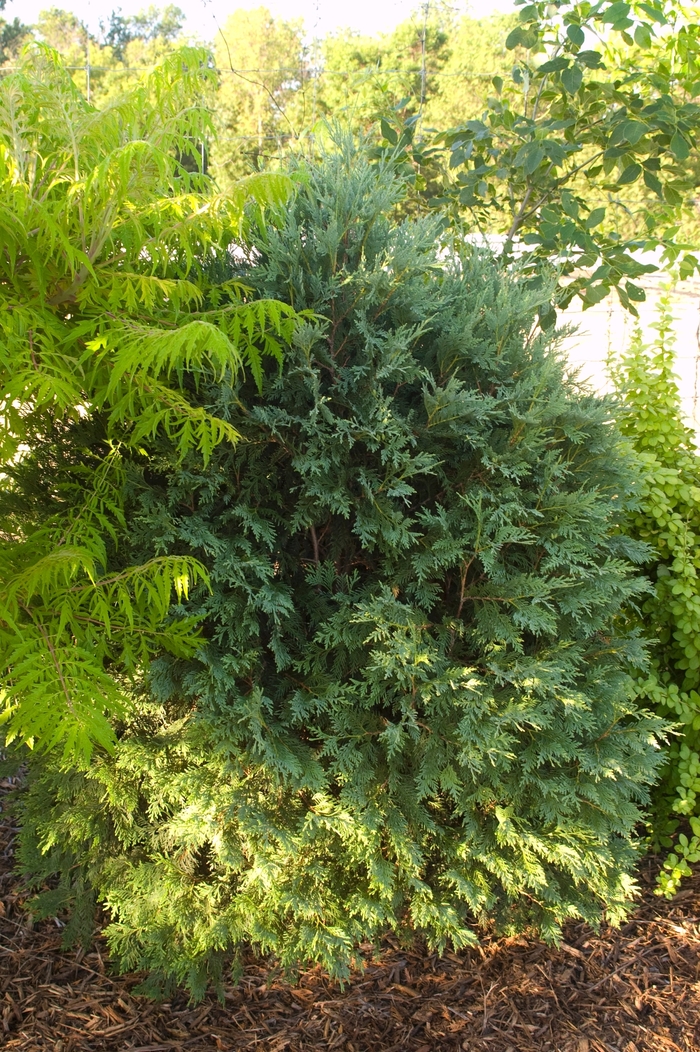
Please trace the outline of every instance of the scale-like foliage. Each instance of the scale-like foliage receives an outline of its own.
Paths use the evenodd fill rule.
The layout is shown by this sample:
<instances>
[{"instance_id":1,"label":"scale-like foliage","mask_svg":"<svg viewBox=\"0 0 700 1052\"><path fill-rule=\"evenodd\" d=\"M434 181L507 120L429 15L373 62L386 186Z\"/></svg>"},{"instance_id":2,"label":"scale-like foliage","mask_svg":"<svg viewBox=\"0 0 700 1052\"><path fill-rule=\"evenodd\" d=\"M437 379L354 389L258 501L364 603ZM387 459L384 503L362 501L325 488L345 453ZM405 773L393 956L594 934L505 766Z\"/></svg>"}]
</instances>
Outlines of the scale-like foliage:
<instances>
[{"instance_id":1,"label":"scale-like foliage","mask_svg":"<svg viewBox=\"0 0 700 1052\"><path fill-rule=\"evenodd\" d=\"M637 712L630 670L644 660L640 645L619 614L641 589L633 567L646 551L618 530L636 477L614 428L612 406L568 379L554 340L532 327L541 300L478 253L441 262L435 220L392 222L403 188L390 171L345 148L317 166L301 167L293 205L253 234L256 251L241 277L259 293L315 312L321 320L301 326L261 397L252 378L207 385L200 397L235 425L245 441L215 449L207 466L162 457L135 481L128 528L139 559L183 552L204 562L213 590L193 593L187 609L201 619L206 646L193 659L161 658L152 667L148 692L126 719L114 757L100 757L83 773L44 766L26 797L23 859L37 879L62 874L46 910L71 900L87 880L111 911L110 946L123 967L145 967L200 994L238 945L250 941L290 966L310 959L344 975L356 943L391 928L423 934L433 947L470 944L482 922L510 932L533 926L552 939L569 918L623 917L633 888L634 830L658 762L660 721Z\"/></svg>"},{"instance_id":2,"label":"scale-like foliage","mask_svg":"<svg viewBox=\"0 0 700 1052\"><path fill-rule=\"evenodd\" d=\"M0 686L9 738L88 753L94 741L108 747L113 737L105 714L121 712L125 701L117 679L164 646L191 652L198 638L190 620L163 625L173 592L186 595L188 583L207 576L192 557L158 559L108 574L106 541L113 543L122 520L119 451L159 437L168 440L181 456L194 449L206 460L218 444L237 441L236 427L190 397L203 377L231 380L245 368L261 383L263 356L279 357L294 327L294 311L284 303L251 299L240 283L214 284L206 276L211 259L237 237L246 200L279 205L290 185L284 176L255 176L238 184L226 198L215 193L202 171L189 172L180 159L193 157L212 129L202 96L213 77L205 52L187 49L174 53L128 94L97 110L86 101L53 51L36 45L25 54L21 68L0 81L0 462L4 505L0 558ZM45 498L22 515L21 474L14 470L55 427L99 416L103 453L71 480L54 478L46 464Z\"/></svg>"}]
</instances>

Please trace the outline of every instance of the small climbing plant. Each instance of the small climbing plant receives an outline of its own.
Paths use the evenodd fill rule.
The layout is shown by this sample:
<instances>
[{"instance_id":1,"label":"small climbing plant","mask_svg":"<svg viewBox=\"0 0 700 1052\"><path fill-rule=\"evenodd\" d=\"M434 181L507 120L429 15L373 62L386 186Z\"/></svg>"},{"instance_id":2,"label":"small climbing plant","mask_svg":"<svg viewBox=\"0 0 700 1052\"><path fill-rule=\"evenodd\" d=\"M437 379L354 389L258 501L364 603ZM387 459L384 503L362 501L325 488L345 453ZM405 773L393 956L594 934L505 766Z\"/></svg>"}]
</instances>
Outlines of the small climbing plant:
<instances>
[{"instance_id":1,"label":"small climbing plant","mask_svg":"<svg viewBox=\"0 0 700 1052\"><path fill-rule=\"evenodd\" d=\"M632 515L632 533L651 546L653 556L648 569L652 589L640 610L646 634L650 639L652 661L647 674L639 680L640 699L677 723L677 732L671 740L666 767L656 793L652 812L651 843L657 849L670 849L659 878L657 893L671 897L684 876L690 876L690 863L700 860L700 462L694 435L683 421L679 388L674 372L675 340L669 298L663 298L655 325L656 337L649 345L637 330L630 349L614 371L616 384L628 408L621 425L634 444L643 472L638 510Z\"/></svg>"}]
</instances>

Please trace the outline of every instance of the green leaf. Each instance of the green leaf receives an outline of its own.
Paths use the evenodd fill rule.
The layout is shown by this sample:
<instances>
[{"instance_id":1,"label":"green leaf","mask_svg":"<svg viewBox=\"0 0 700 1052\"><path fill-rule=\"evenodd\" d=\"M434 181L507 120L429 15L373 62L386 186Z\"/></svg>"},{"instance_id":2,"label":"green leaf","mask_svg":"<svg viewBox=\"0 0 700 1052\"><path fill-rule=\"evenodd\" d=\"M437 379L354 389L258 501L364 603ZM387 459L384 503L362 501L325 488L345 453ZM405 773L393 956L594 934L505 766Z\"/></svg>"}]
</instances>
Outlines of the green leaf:
<instances>
[{"instance_id":1,"label":"green leaf","mask_svg":"<svg viewBox=\"0 0 700 1052\"><path fill-rule=\"evenodd\" d=\"M569 67L570 63L570 60L562 56L545 62L537 68L537 72L541 74L547 74L561 71Z\"/></svg>"},{"instance_id":2,"label":"green leaf","mask_svg":"<svg viewBox=\"0 0 700 1052\"><path fill-rule=\"evenodd\" d=\"M570 41L576 46L582 46L585 40L585 34L582 28L579 25L571 24L567 28L567 35Z\"/></svg>"},{"instance_id":3,"label":"green leaf","mask_svg":"<svg viewBox=\"0 0 700 1052\"><path fill-rule=\"evenodd\" d=\"M663 200L663 187L658 177L648 170L645 169L643 179L645 185L655 193Z\"/></svg>"},{"instance_id":4,"label":"green leaf","mask_svg":"<svg viewBox=\"0 0 700 1052\"><path fill-rule=\"evenodd\" d=\"M602 57L600 53L592 50L584 50L577 53L575 57L577 63L592 69L601 68L603 64L602 61Z\"/></svg>"},{"instance_id":5,"label":"green leaf","mask_svg":"<svg viewBox=\"0 0 700 1052\"><path fill-rule=\"evenodd\" d=\"M639 9L643 11L647 16L660 25L667 25L668 23L661 5L655 6L650 3L642 2L637 5Z\"/></svg>"},{"instance_id":6,"label":"green leaf","mask_svg":"<svg viewBox=\"0 0 700 1052\"><path fill-rule=\"evenodd\" d=\"M700 265L697 257L690 253L686 253L681 260L679 266L679 276L681 280L685 280L693 276L695 272L699 269Z\"/></svg>"},{"instance_id":7,"label":"green leaf","mask_svg":"<svg viewBox=\"0 0 700 1052\"><path fill-rule=\"evenodd\" d=\"M635 162L628 165L624 170L617 181L617 185L627 185L636 181L642 173L642 166Z\"/></svg>"},{"instance_id":8,"label":"green leaf","mask_svg":"<svg viewBox=\"0 0 700 1052\"><path fill-rule=\"evenodd\" d=\"M522 26L517 26L509 33L506 39L505 44L506 49L512 50L522 44L523 30Z\"/></svg>"},{"instance_id":9,"label":"green leaf","mask_svg":"<svg viewBox=\"0 0 700 1052\"><path fill-rule=\"evenodd\" d=\"M539 41L539 37L536 31L530 28L531 29L522 29L520 36L520 45L528 50L535 47Z\"/></svg>"},{"instance_id":10,"label":"green leaf","mask_svg":"<svg viewBox=\"0 0 700 1052\"><path fill-rule=\"evenodd\" d=\"M467 158L467 154L464 148L460 147L451 149L448 169L453 169L462 165Z\"/></svg>"},{"instance_id":11,"label":"green leaf","mask_svg":"<svg viewBox=\"0 0 700 1052\"><path fill-rule=\"evenodd\" d=\"M515 156L514 162L517 167L522 167L526 175L530 175L539 167L545 156L545 151L541 144L535 140L522 146Z\"/></svg>"},{"instance_id":12,"label":"green leaf","mask_svg":"<svg viewBox=\"0 0 700 1052\"><path fill-rule=\"evenodd\" d=\"M635 43L640 47L644 49L650 48L653 41L653 37L649 26L643 23L635 27L634 38Z\"/></svg>"},{"instance_id":13,"label":"green leaf","mask_svg":"<svg viewBox=\"0 0 700 1052\"><path fill-rule=\"evenodd\" d=\"M628 282L625 284L625 290L630 300L637 302L642 302L646 300L646 291L641 287Z\"/></svg>"},{"instance_id":14,"label":"green leaf","mask_svg":"<svg viewBox=\"0 0 700 1052\"><path fill-rule=\"evenodd\" d=\"M596 304L606 298L610 290L606 285L600 284L586 286L584 297L583 298L584 306L591 306Z\"/></svg>"},{"instance_id":15,"label":"green leaf","mask_svg":"<svg viewBox=\"0 0 700 1052\"><path fill-rule=\"evenodd\" d=\"M579 66L575 65L563 71L561 79L563 86L568 94L573 95L577 93L581 87L583 80L583 72Z\"/></svg>"},{"instance_id":16,"label":"green leaf","mask_svg":"<svg viewBox=\"0 0 700 1052\"><path fill-rule=\"evenodd\" d=\"M560 166L565 162L567 154L562 144L555 140L548 139L546 140L541 140L541 145L544 150L546 155L554 166Z\"/></svg>"},{"instance_id":17,"label":"green leaf","mask_svg":"<svg viewBox=\"0 0 700 1052\"><path fill-rule=\"evenodd\" d=\"M649 130L648 126L644 122L633 120L628 120L623 122L621 132L623 136L631 145L635 145Z\"/></svg>"},{"instance_id":18,"label":"green leaf","mask_svg":"<svg viewBox=\"0 0 700 1052\"><path fill-rule=\"evenodd\" d=\"M551 303L547 303L538 309L538 320L541 328L544 332L551 329L556 325L557 313L555 306Z\"/></svg>"},{"instance_id":19,"label":"green leaf","mask_svg":"<svg viewBox=\"0 0 700 1052\"><path fill-rule=\"evenodd\" d=\"M567 216L575 219L578 218L579 212L579 204L570 191L566 190L562 192L561 202L563 210Z\"/></svg>"},{"instance_id":20,"label":"green leaf","mask_svg":"<svg viewBox=\"0 0 700 1052\"><path fill-rule=\"evenodd\" d=\"M623 28L631 23L628 17L630 12L630 4L618 0L613 3L603 12L601 20L605 23L610 24L614 27L622 26Z\"/></svg>"},{"instance_id":21,"label":"green leaf","mask_svg":"<svg viewBox=\"0 0 700 1052\"><path fill-rule=\"evenodd\" d=\"M588 217L587 217L585 225L590 230L601 224L606 214L606 207L600 207L591 211Z\"/></svg>"},{"instance_id":22,"label":"green leaf","mask_svg":"<svg viewBox=\"0 0 700 1052\"><path fill-rule=\"evenodd\" d=\"M390 126L384 118L380 118L380 124L381 130L384 137L391 145L396 145L398 141L398 132Z\"/></svg>"},{"instance_id":23,"label":"green leaf","mask_svg":"<svg viewBox=\"0 0 700 1052\"><path fill-rule=\"evenodd\" d=\"M676 159L680 161L683 161L687 159L690 153L690 148L687 141L679 131L676 131L671 139L670 146L671 151Z\"/></svg>"}]
</instances>

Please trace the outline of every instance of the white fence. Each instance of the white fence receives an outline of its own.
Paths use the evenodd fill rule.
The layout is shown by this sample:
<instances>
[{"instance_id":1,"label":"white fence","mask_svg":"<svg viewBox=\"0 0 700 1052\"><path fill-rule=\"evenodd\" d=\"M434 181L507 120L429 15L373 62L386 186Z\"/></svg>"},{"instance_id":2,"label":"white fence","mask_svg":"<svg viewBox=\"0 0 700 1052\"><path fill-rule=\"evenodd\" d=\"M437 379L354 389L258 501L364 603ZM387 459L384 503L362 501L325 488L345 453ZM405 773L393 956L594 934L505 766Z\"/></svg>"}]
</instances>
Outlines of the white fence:
<instances>
[{"instance_id":1,"label":"white fence","mask_svg":"<svg viewBox=\"0 0 700 1052\"><path fill-rule=\"evenodd\" d=\"M578 326L578 331L564 341L564 346L571 363L579 367L583 378L589 379L599 392L612 390L606 370L606 361L611 351L616 355L628 348L635 326L635 320L620 304L615 293L604 301L585 311L580 310L580 301L576 300L567 311L560 315L561 322L570 322ZM676 372L678 376L684 414L687 422L700 437L700 280L692 279L678 284L670 295L676 338ZM656 320L658 302L668 283L668 278L660 275L650 275L638 283L644 285L647 300L637 305L640 316L639 321L645 341L651 342L656 334L649 326Z\"/></svg>"}]
</instances>

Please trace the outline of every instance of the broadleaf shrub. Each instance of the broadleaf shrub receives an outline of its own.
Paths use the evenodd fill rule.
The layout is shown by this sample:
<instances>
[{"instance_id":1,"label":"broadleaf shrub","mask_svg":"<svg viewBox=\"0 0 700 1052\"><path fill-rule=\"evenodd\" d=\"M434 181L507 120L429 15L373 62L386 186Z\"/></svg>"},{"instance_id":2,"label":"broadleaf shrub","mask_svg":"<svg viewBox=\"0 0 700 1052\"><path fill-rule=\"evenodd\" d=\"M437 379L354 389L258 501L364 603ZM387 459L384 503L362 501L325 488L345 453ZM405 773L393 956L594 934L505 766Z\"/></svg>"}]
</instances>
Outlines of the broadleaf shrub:
<instances>
[{"instance_id":1,"label":"broadleaf shrub","mask_svg":"<svg viewBox=\"0 0 700 1052\"><path fill-rule=\"evenodd\" d=\"M440 948L474 943L481 924L508 933L529 929L555 940L568 918L623 918L633 893L634 834L660 760L661 719L637 711L631 671L644 661L638 630L627 628L621 612L646 585L635 570L647 550L620 532L638 475L613 422L612 406L569 379L554 337L533 326L542 299L478 251L441 259L439 220L393 220L405 188L393 173L345 144L316 164L298 163L291 205L252 230L249 251L231 257L230 271L263 298L273 297L317 316L298 326L279 373L269 367L263 397L245 376L200 388L200 398L242 435L238 446L213 449L208 465L172 457L164 446L133 479L128 523L135 557L189 553L206 565L213 593L192 592L186 606L201 622L206 645L193 659L166 656L156 661L113 756L97 756L81 770L45 759L25 796L22 859L35 881L55 880L45 911L75 900L89 887L112 913L109 944L122 968L150 968L155 983L184 983L198 996L245 942L274 955L286 969L314 960L338 977L347 974L356 944L391 929Z\"/></svg>"},{"instance_id":2,"label":"broadleaf shrub","mask_svg":"<svg viewBox=\"0 0 700 1052\"><path fill-rule=\"evenodd\" d=\"M645 344L638 330L629 351L614 368L616 383L628 410L621 419L621 430L631 438L644 470L639 504L627 528L638 538L651 546L652 557L648 570L653 589L641 606L641 623L651 642L651 665L647 674L640 678L638 688L641 702L679 725L668 750L662 779L654 793L651 828L652 845L659 849L670 849L659 878L658 891L670 897L675 893L682 878L691 874L690 863L700 860L700 576L700 462L693 433L683 422L679 389L674 371L675 343L669 300L664 298L655 327L658 337L650 344ZM690 825L687 834L678 828L683 819Z\"/></svg>"}]
</instances>

